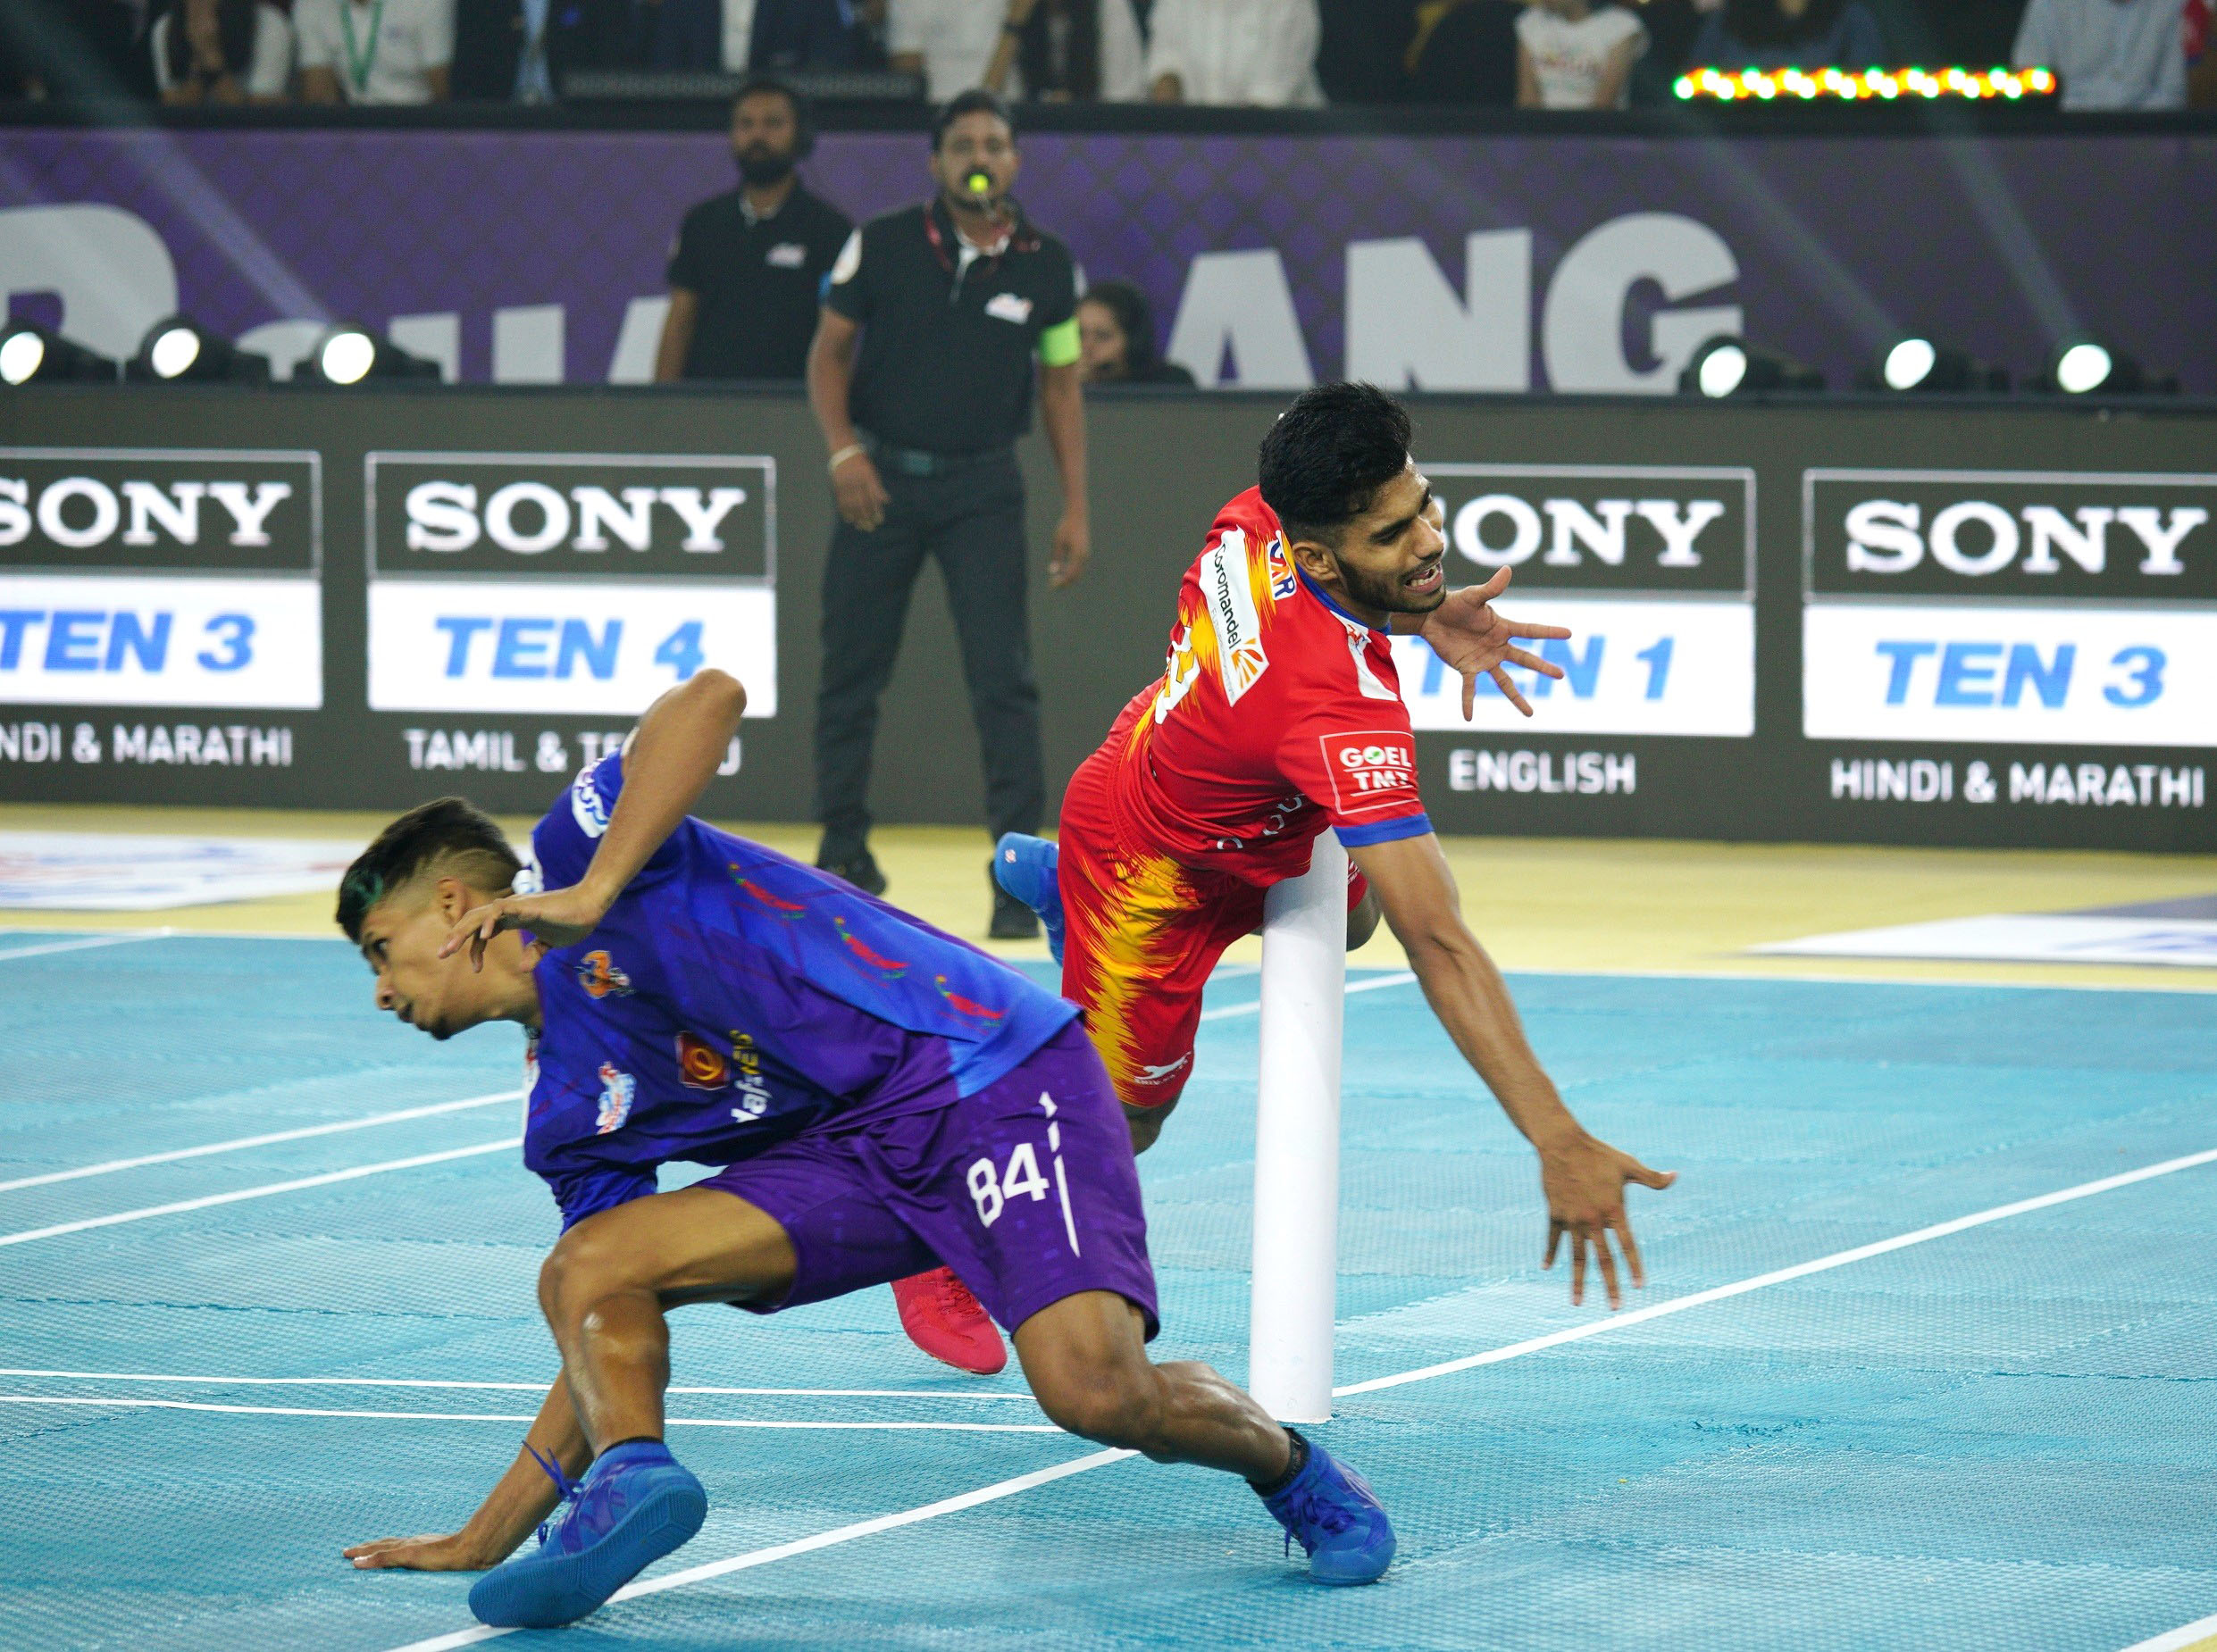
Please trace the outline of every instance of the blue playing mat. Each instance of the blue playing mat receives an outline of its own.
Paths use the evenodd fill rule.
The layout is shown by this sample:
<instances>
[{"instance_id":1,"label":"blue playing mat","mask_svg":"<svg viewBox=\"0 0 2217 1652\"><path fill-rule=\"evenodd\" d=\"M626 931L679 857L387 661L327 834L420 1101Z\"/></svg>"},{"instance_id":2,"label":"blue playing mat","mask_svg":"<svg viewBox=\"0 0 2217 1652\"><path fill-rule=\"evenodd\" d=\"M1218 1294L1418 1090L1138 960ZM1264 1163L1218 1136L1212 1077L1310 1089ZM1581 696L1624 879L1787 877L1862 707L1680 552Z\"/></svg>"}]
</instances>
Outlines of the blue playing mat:
<instances>
[{"instance_id":1,"label":"blue playing mat","mask_svg":"<svg viewBox=\"0 0 2217 1652\"><path fill-rule=\"evenodd\" d=\"M1544 1230L1533 1163L1408 985L1349 998L1339 1380L1358 1386L1503 1349L1495 1362L1351 1395L1320 1437L1371 1478L1397 1520L1403 1557L1383 1586L1343 1593L1308 1586L1251 1494L1225 1477L1125 1460L1008 1488L1095 1451L1046 1427L1012 1374L975 1383L915 1354L882 1290L763 1321L708 1306L675 1314L674 1382L672 1397L672 1444L710 1489L707 1528L649 1577L771 1552L512 1648L2067 1648L2109 1652L2217 1610L2217 1163L2188 1165L1655 1316L1616 1322L1538 1268ZM0 935L0 1647L393 1649L467 1631L466 1577L353 1573L337 1556L347 1541L458 1525L508 1458L555 1364L532 1296L555 1210L514 1151L520 1034L490 1028L439 1047L372 1013L362 965L340 943L172 937L58 951L59 936ZM1530 974L1514 982L1537 1047L1588 1127L1683 1178L1633 1206L1652 1279L1644 1308L2217 1147L2217 1003L2191 994ZM1207 1023L1192 1089L1142 1168L1165 1308L1158 1354L1243 1370L1256 1022L1234 1012ZM1000 1496L795 1553L780 1548L986 1488ZM58 1179L65 1172L272 1135L289 1138ZM1256 983L1228 972L1210 1001L1236 1013Z\"/></svg>"}]
</instances>

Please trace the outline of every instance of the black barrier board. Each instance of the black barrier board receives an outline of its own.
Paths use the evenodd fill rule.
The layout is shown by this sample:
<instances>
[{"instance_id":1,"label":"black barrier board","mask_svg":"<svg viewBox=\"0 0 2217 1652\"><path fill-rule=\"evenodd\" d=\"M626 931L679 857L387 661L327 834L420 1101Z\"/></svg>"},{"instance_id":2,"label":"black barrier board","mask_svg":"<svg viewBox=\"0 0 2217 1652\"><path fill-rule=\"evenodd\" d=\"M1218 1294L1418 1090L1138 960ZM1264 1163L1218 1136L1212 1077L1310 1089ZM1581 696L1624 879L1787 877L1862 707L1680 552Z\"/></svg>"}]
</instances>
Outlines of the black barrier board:
<instances>
[{"instance_id":1,"label":"black barrier board","mask_svg":"<svg viewBox=\"0 0 2217 1652\"><path fill-rule=\"evenodd\" d=\"M1505 610L1570 625L1560 683L1525 676L1533 720L1490 692L1466 724L1455 679L1414 638L1396 642L1428 808L1443 831L2212 849L2208 771L2217 755L2217 410L2179 403L2128 413L2059 405L1494 400L1417 396L1418 455L1443 501L1455 585L1512 571ZM820 435L797 392L234 389L31 388L1 405L0 792L19 799L392 808L456 790L506 812L537 813L568 773L609 747L653 694L711 663L749 684L749 717L703 806L725 818L808 819L822 572L832 520ZM1095 557L1076 587L1032 597L1051 783L1057 787L1161 669L1178 581L1219 505L1253 481L1254 450L1282 396L1128 395L1089 405ZM880 723L873 802L883 820L981 823L983 787L961 665L937 580L924 579ZM1043 442L1025 446L1034 563L1043 563L1059 504ZM180 429L223 435L211 446L165 446Z\"/></svg>"}]
</instances>

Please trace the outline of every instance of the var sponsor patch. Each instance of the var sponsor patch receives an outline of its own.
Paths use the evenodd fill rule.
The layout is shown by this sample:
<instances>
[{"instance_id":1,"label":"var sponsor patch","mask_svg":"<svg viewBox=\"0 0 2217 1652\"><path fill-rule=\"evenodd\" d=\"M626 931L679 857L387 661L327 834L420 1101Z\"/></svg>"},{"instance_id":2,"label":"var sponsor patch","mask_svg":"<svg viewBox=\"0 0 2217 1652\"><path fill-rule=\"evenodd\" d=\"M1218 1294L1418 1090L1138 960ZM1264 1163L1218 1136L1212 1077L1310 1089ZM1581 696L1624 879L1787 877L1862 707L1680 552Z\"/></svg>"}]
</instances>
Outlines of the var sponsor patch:
<instances>
[{"instance_id":1,"label":"var sponsor patch","mask_svg":"<svg viewBox=\"0 0 2217 1652\"><path fill-rule=\"evenodd\" d=\"M1341 732L1320 736L1326 766L1333 780L1334 810L1342 815L1359 815L1420 805L1413 746L1408 733L1392 730Z\"/></svg>"}]
</instances>

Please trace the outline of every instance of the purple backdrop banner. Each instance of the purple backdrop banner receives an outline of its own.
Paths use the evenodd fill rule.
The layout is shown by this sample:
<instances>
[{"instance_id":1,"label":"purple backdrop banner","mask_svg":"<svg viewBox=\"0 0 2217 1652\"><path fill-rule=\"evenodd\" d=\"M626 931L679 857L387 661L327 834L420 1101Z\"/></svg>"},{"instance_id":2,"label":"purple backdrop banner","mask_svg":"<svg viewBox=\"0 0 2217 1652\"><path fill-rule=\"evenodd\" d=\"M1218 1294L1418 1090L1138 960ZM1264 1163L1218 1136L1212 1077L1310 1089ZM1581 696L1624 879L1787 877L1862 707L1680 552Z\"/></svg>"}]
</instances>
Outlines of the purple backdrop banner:
<instances>
[{"instance_id":1,"label":"purple backdrop banner","mask_svg":"<svg viewBox=\"0 0 2217 1652\"><path fill-rule=\"evenodd\" d=\"M1027 141L1021 197L1094 276L1127 275L1150 293L1173 353L1211 382L1279 387L1348 371L1434 389L1661 390L1700 337L1734 326L1824 368L1839 386L1895 330L1927 330L2027 375L2057 337L2082 328L2108 337L2199 393L2217 393L2217 138L2133 136L1982 139L1234 137L1038 134ZM647 376L670 236L684 208L732 181L720 136L606 132L198 131L29 129L0 134L0 282L13 306L112 351L172 306L234 335L283 321L405 319L403 337L474 380L593 381ZM828 135L807 172L814 187L858 218L919 198L926 187L920 136ZM260 334L280 355L301 328Z\"/></svg>"}]
</instances>

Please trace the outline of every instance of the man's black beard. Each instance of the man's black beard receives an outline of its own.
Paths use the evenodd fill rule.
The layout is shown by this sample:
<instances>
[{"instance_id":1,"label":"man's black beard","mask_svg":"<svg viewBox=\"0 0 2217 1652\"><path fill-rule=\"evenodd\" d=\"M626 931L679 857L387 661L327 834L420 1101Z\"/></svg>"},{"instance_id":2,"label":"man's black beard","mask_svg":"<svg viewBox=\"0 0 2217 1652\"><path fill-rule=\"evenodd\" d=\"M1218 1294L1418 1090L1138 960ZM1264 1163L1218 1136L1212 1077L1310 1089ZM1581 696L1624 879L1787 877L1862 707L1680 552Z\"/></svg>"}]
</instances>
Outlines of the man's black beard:
<instances>
[{"instance_id":1,"label":"man's black beard","mask_svg":"<svg viewBox=\"0 0 2217 1652\"><path fill-rule=\"evenodd\" d=\"M1374 575L1354 567L1335 555L1334 559L1345 600L1355 605L1388 613L1426 613L1439 606L1446 596L1444 582L1437 589L1418 597L1405 590L1401 576Z\"/></svg>"},{"instance_id":2,"label":"man's black beard","mask_svg":"<svg viewBox=\"0 0 2217 1652\"><path fill-rule=\"evenodd\" d=\"M735 161L744 183L751 188L767 188L782 183L795 171L796 163L792 154L782 153L765 154L757 152L735 154Z\"/></svg>"}]
</instances>

